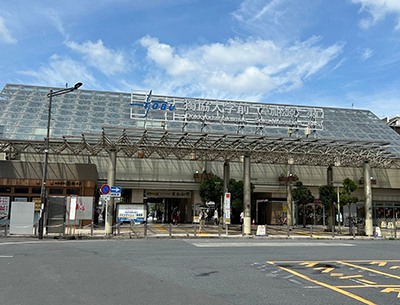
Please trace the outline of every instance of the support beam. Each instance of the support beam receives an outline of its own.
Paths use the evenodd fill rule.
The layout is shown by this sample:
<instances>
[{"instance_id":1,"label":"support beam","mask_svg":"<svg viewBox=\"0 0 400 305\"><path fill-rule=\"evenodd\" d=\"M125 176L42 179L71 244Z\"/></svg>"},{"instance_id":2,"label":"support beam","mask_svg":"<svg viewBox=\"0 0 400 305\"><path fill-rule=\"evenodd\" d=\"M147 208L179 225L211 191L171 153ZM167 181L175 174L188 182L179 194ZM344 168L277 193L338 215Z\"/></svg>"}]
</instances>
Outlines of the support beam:
<instances>
[{"instance_id":1,"label":"support beam","mask_svg":"<svg viewBox=\"0 0 400 305\"><path fill-rule=\"evenodd\" d=\"M228 161L225 161L224 163L223 180L224 180L223 191L225 193L229 191L229 187L230 171L230 165Z\"/></svg>"},{"instance_id":2,"label":"support beam","mask_svg":"<svg viewBox=\"0 0 400 305\"><path fill-rule=\"evenodd\" d=\"M334 208L335 210L334 204L335 203L331 202L329 203L329 207L328 226L328 230L331 231L332 231L332 227L334 226ZM331 165L329 165L327 169L327 185L333 185L333 170Z\"/></svg>"},{"instance_id":3,"label":"support beam","mask_svg":"<svg viewBox=\"0 0 400 305\"><path fill-rule=\"evenodd\" d=\"M115 186L116 168L116 151L114 150L110 150L109 155L109 163L107 177L107 183L110 187ZM111 198L107 205L106 214L106 234L111 234L113 233L114 213L114 199L112 196Z\"/></svg>"},{"instance_id":4,"label":"support beam","mask_svg":"<svg viewBox=\"0 0 400 305\"><path fill-rule=\"evenodd\" d=\"M243 200L244 218L243 226L244 224L244 229L243 233L246 235L250 235L251 233L251 192L250 171L250 156L246 155L248 156L244 156L244 164L243 162L244 170L244 177L243 182L244 196Z\"/></svg>"},{"instance_id":5,"label":"support beam","mask_svg":"<svg viewBox=\"0 0 400 305\"><path fill-rule=\"evenodd\" d=\"M371 176L371 170L370 166L369 161L365 161L364 164L363 168L364 186L364 191L365 213L365 231L367 236L372 236L373 234L373 229L372 208L372 197Z\"/></svg>"},{"instance_id":6,"label":"support beam","mask_svg":"<svg viewBox=\"0 0 400 305\"><path fill-rule=\"evenodd\" d=\"M286 193L287 197L286 208L287 225L289 226L293 226L293 207L291 191L292 187L291 186L291 180L290 182L288 178L291 177L293 160L291 157L288 161L287 167L286 184Z\"/></svg>"}]
</instances>

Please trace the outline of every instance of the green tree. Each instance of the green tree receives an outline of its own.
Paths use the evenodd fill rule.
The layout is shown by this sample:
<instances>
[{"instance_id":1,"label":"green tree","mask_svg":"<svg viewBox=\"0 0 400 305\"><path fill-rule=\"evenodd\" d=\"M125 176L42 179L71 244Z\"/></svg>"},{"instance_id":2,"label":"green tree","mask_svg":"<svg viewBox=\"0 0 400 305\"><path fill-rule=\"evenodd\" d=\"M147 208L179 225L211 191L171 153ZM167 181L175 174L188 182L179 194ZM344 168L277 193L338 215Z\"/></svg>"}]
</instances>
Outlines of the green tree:
<instances>
[{"instance_id":1,"label":"green tree","mask_svg":"<svg viewBox=\"0 0 400 305\"><path fill-rule=\"evenodd\" d=\"M297 206L301 205L303 208L303 226L305 229L306 225L306 221L305 208L307 204L314 202L315 198L309 189L305 187L301 181L297 181L296 183L295 181L294 187L291 192L292 198L292 199Z\"/></svg>"},{"instance_id":2,"label":"green tree","mask_svg":"<svg viewBox=\"0 0 400 305\"><path fill-rule=\"evenodd\" d=\"M349 213L350 219L352 219L351 210L351 204L359 202L359 198L355 196L351 196L351 192L352 193L358 189L358 185L352 180L349 178L347 178L342 181L343 188L340 195L340 203L342 206L349 205ZM353 225L352 220L350 223L351 227Z\"/></svg>"},{"instance_id":3,"label":"green tree","mask_svg":"<svg viewBox=\"0 0 400 305\"><path fill-rule=\"evenodd\" d=\"M220 207L221 203L221 197L223 194L223 179L215 175L207 179L202 180L201 185L200 183L199 193L201 200L205 203L211 201L215 202L216 205Z\"/></svg>"},{"instance_id":4,"label":"green tree","mask_svg":"<svg viewBox=\"0 0 400 305\"><path fill-rule=\"evenodd\" d=\"M214 201L221 212L221 199L223 195L223 179L217 176L212 176L211 178L205 179L201 182L200 186L199 193L201 200L205 203L209 201ZM230 179L229 184L229 191L231 194L231 200L232 212L234 215L234 219L238 219L239 214L243 211L243 180L237 181L234 179ZM254 188L255 188L253 184L251 184L251 197L253 194Z\"/></svg>"},{"instance_id":5,"label":"green tree","mask_svg":"<svg viewBox=\"0 0 400 305\"><path fill-rule=\"evenodd\" d=\"M319 199L321 202L325 207L325 211L329 211L329 220L327 226L328 226L328 230L331 231L334 223L334 203L337 202L337 194L333 185L323 185L319 187Z\"/></svg>"}]
</instances>

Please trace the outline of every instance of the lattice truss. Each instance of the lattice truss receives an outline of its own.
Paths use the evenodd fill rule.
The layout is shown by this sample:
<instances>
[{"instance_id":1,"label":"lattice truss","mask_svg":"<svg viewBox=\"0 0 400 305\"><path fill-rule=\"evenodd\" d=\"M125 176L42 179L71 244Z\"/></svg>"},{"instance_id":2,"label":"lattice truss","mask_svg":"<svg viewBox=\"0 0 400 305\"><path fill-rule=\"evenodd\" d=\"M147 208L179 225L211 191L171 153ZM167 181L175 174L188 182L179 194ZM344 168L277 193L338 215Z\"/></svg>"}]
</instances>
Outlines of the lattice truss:
<instances>
[{"instance_id":1,"label":"lattice truss","mask_svg":"<svg viewBox=\"0 0 400 305\"><path fill-rule=\"evenodd\" d=\"M188 160L200 160L204 159L212 161L217 160L233 162L239 161L242 156L250 156L251 162L275 164L287 164L290 157L297 165L338 165L348 167L361 167L364 161L369 161L372 167L379 167L386 168L393 167L400 168L398 159L389 152L390 143L382 142L335 140L308 138L276 137L265 136L216 134L196 132L186 132L134 129L118 129L108 128L103 130L102 134L83 134L79 137L66 136L59 140L50 139L50 154L56 154L90 156L98 156L107 155L110 151L115 150L118 157L135 158L169 159ZM0 140L0 152L10 154L43 154L45 146L44 141Z\"/></svg>"}]
</instances>

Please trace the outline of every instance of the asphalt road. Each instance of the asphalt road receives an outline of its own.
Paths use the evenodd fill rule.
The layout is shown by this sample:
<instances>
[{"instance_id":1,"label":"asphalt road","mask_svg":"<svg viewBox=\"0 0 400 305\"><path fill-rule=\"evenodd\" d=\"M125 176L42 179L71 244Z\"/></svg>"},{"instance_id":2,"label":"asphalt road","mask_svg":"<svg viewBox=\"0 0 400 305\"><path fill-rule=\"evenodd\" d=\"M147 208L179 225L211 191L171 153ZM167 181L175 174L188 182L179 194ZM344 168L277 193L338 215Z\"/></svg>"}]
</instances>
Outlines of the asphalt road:
<instances>
[{"instance_id":1,"label":"asphalt road","mask_svg":"<svg viewBox=\"0 0 400 305\"><path fill-rule=\"evenodd\" d=\"M400 304L400 242L392 240L277 240L258 239L146 239L76 240L68 241L47 239L43 240L0 238L0 304L217 304Z\"/></svg>"}]
</instances>

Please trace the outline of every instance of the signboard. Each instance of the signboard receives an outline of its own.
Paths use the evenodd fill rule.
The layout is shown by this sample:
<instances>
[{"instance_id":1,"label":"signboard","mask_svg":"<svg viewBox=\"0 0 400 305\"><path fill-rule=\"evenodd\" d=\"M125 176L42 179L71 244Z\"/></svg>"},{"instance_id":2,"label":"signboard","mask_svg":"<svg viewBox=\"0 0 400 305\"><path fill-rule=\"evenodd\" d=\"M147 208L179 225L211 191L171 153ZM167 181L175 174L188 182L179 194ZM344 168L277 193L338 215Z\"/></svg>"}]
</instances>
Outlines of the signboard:
<instances>
[{"instance_id":1,"label":"signboard","mask_svg":"<svg viewBox=\"0 0 400 305\"><path fill-rule=\"evenodd\" d=\"M77 196L72 196L70 197L69 212L69 220L75 220L76 215L77 201Z\"/></svg>"},{"instance_id":2,"label":"signboard","mask_svg":"<svg viewBox=\"0 0 400 305\"><path fill-rule=\"evenodd\" d=\"M225 193L225 224L230 224L231 206L231 194L229 193Z\"/></svg>"},{"instance_id":3,"label":"signboard","mask_svg":"<svg viewBox=\"0 0 400 305\"><path fill-rule=\"evenodd\" d=\"M256 236L265 236L266 234L266 230L265 225L259 225L257 228Z\"/></svg>"},{"instance_id":4,"label":"signboard","mask_svg":"<svg viewBox=\"0 0 400 305\"><path fill-rule=\"evenodd\" d=\"M9 209L9 207L10 197L0 197L0 219L8 219Z\"/></svg>"},{"instance_id":5,"label":"signboard","mask_svg":"<svg viewBox=\"0 0 400 305\"><path fill-rule=\"evenodd\" d=\"M113 186L111 187L111 191L110 193L111 197L121 197L121 187Z\"/></svg>"},{"instance_id":6,"label":"signboard","mask_svg":"<svg viewBox=\"0 0 400 305\"><path fill-rule=\"evenodd\" d=\"M109 185L106 184L102 186L100 190L103 195L106 195L110 193L111 191L111 189Z\"/></svg>"},{"instance_id":7,"label":"signboard","mask_svg":"<svg viewBox=\"0 0 400 305\"><path fill-rule=\"evenodd\" d=\"M146 219L146 214L147 210L146 209L147 205L145 204L135 204L131 203L133 204L118 204L117 211L117 221L120 222L133 222L137 223L140 222L144 222Z\"/></svg>"}]
</instances>

